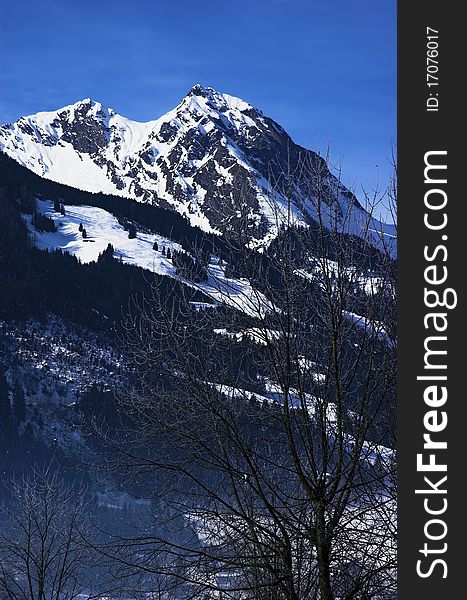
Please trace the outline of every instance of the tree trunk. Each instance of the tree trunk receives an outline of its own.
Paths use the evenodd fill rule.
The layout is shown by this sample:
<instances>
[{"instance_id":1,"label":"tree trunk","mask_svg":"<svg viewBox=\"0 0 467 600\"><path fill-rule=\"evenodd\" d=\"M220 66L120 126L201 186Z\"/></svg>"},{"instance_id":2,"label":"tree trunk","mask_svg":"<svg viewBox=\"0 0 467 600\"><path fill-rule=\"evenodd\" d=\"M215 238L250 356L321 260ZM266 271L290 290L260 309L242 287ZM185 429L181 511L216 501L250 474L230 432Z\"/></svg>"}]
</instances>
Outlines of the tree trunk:
<instances>
[{"instance_id":1,"label":"tree trunk","mask_svg":"<svg viewBox=\"0 0 467 600\"><path fill-rule=\"evenodd\" d=\"M316 546L317 554L318 572L320 595L320 600L333 600L334 596L332 591L330 567L330 545L326 530L326 523L324 507L321 503L316 506L316 519L317 537Z\"/></svg>"}]
</instances>

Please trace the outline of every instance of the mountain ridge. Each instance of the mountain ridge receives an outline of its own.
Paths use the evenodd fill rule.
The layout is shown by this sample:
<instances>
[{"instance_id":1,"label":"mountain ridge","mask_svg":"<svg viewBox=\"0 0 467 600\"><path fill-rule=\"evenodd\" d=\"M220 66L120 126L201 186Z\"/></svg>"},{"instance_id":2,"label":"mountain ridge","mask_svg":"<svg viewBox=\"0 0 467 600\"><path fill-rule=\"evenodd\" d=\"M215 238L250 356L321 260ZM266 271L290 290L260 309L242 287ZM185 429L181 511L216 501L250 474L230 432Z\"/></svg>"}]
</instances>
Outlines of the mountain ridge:
<instances>
[{"instance_id":1,"label":"mountain ridge","mask_svg":"<svg viewBox=\"0 0 467 600\"><path fill-rule=\"evenodd\" d=\"M274 239L281 225L290 215L288 211L291 206L293 221L303 225L316 218L316 191L319 186L325 209L325 220L332 221L331 211L337 210L342 218L351 210L354 216L351 232L357 234L369 217L353 194L330 172L324 160L315 153L296 144L281 126L250 104L235 97L196 83L176 107L157 119L142 123L128 119L88 98L54 111L36 113L0 127L0 150L39 176L83 190L124 196L178 212L206 232L231 235L244 230L251 247L261 247ZM373 228L393 233L392 228L373 220Z\"/></svg>"}]
</instances>

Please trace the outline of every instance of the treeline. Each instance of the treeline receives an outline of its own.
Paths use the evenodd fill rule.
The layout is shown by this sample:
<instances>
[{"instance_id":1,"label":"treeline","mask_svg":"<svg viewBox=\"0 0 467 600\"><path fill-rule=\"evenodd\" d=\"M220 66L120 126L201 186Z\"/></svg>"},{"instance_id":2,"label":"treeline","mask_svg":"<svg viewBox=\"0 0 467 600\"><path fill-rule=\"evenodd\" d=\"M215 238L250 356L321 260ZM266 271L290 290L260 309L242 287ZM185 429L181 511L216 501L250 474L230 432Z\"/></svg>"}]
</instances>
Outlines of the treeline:
<instances>
[{"instance_id":1,"label":"treeline","mask_svg":"<svg viewBox=\"0 0 467 600\"><path fill-rule=\"evenodd\" d=\"M171 254L171 258L178 274L195 282L204 282L208 280L208 274L207 267L208 261L205 259L203 260L198 257L194 257L183 251L172 250Z\"/></svg>"},{"instance_id":2,"label":"treeline","mask_svg":"<svg viewBox=\"0 0 467 600\"><path fill-rule=\"evenodd\" d=\"M23 167L0 151L0 186L6 189L10 195L23 198L22 202L27 204L28 198L41 197L54 201L54 209L64 210L64 204L79 205L84 204L105 209L115 215L128 232L129 238L136 237L136 224L179 243L188 255L195 256L201 267L195 265L193 270L186 257L179 260L180 273L187 269L200 281L205 280L206 275L203 271L203 261L197 258L213 254L220 258L226 266L228 276L248 277L250 270L249 259L264 262L264 268L270 272L273 284L280 279L280 274L275 271L266 255L251 251L246 263L244 253L236 245L235 240L228 240L215 235L206 233L196 227L191 226L185 218L175 212L152 205L141 203L124 197L86 192L42 178ZM22 212L32 212L32 210L24 210L23 204Z\"/></svg>"},{"instance_id":3,"label":"treeline","mask_svg":"<svg viewBox=\"0 0 467 600\"><path fill-rule=\"evenodd\" d=\"M181 284L157 274L149 274L139 267L124 264L112 257L113 249L109 249L100 260L83 265L76 257L58 250L47 252L34 248L29 238L27 228L21 216L25 209L34 211L34 202L24 189L0 188L0 220L2 224L0 231L0 318L22 320L34 316L39 318L48 313L54 313L62 317L98 330L113 328L115 322L119 322L131 296L149 293L151 283L156 282L162 294L176 294ZM193 290L193 300L208 301L204 295Z\"/></svg>"},{"instance_id":4,"label":"treeline","mask_svg":"<svg viewBox=\"0 0 467 600\"><path fill-rule=\"evenodd\" d=\"M227 257L230 249L223 239L218 236L206 233L196 227L191 226L187 220L176 212L150 204L138 202L129 198L108 195L101 193L92 193L80 190L42 178L22 166L2 152L0 152L0 186L12 190L25 189L37 196L52 200L58 206L65 204L94 206L109 211L119 218L134 221L154 232L178 242L188 251L195 247L204 247L212 253ZM159 203L160 199L155 196L154 201Z\"/></svg>"}]
</instances>

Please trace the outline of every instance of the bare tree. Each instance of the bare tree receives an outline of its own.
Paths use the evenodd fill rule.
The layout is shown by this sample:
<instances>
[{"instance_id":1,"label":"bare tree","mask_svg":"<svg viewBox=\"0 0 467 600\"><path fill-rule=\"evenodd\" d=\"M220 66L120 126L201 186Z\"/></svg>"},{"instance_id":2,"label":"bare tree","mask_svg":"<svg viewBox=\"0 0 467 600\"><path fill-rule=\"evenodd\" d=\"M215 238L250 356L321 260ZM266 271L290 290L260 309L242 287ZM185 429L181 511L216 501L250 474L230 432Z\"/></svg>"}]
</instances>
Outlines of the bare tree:
<instances>
[{"instance_id":1,"label":"bare tree","mask_svg":"<svg viewBox=\"0 0 467 600\"><path fill-rule=\"evenodd\" d=\"M30 474L12 482L8 491L8 497L1 511L0 552L0 597L14 600L73 600L82 589L85 569L88 563L89 551L84 537L85 505L83 490L67 485L56 472L48 468L42 470L35 470Z\"/></svg>"},{"instance_id":2,"label":"bare tree","mask_svg":"<svg viewBox=\"0 0 467 600\"><path fill-rule=\"evenodd\" d=\"M271 213L277 216L277 237L259 253L233 241L224 262L237 281L229 280L213 258L208 292L222 303L217 310L194 307L190 290L173 297L154 286L151 298L136 300L127 318L125 342L138 374L139 390L121 397L121 406L132 418L135 430L125 430L125 443L110 442L119 449L118 472L152 493L164 506L165 524L173 523L177 530L172 536L151 530L117 542L130 569L176 578L187 585L191 594L221 593L224 598L338 599L395 598L395 481L394 477L395 271L391 245L368 206L366 213L329 174L325 160L300 164L309 211L314 215L306 227L296 214L293 185L275 191Z\"/></svg>"}]
</instances>

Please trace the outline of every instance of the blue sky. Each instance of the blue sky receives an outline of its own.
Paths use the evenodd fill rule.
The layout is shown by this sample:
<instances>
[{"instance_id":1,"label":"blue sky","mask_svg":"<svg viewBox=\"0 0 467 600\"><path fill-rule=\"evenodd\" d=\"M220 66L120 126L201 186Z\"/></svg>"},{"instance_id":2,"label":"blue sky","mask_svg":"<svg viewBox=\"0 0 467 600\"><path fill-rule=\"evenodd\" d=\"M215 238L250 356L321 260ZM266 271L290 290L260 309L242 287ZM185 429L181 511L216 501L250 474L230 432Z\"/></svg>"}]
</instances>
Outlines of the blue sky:
<instances>
[{"instance_id":1,"label":"blue sky","mask_svg":"<svg viewBox=\"0 0 467 600\"><path fill-rule=\"evenodd\" d=\"M69 0L0 0L0 122L10 122L22 115L44 110L52 110L86 97L99 101L127 117L143 121L157 117L177 104L192 85L198 82L245 99L279 122L298 143L313 149L330 147L334 162L342 161L343 179L349 185L356 185L357 196L361 197L359 186L374 187L378 179L384 185L390 172L388 157L396 137L396 0L390 0L147 0Z\"/></svg>"}]
</instances>

